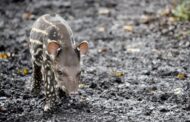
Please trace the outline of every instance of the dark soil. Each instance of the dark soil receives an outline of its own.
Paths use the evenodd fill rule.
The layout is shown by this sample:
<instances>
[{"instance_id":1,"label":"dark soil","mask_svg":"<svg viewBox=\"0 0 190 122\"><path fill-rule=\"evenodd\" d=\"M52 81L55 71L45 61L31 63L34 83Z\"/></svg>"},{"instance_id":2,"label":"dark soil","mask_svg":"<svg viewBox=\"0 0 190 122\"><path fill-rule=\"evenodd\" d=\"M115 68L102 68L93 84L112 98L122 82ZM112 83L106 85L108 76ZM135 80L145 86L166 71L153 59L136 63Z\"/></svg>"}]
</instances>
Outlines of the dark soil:
<instances>
[{"instance_id":1,"label":"dark soil","mask_svg":"<svg viewBox=\"0 0 190 122\"><path fill-rule=\"evenodd\" d=\"M159 11L164 10L166 6L172 5L172 0L76 0L58 0L54 1L48 0L2 0L0 6L0 52L10 53L12 55L7 59L0 59L0 121L32 122L36 121L61 122L65 121L70 122L93 122L97 121L104 122L132 122L149 121L190 122L190 58L190 37L185 33L189 31L190 26L190 22L184 22L170 21L171 17L159 15ZM30 89L32 69L30 59L31 58L28 45L28 36L33 22L40 16L47 13L55 13L59 14L68 21L74 32L76 41L89 40L90 50L88 55L83 57L82 76L81 80L84 85L79 91L79 95L73 96L64 99L59 103L54 111L47 113L43 112L44 94L37 97L30 95ZM144 22L141 18L142 15L153 16L154 19ZM134 29L126 31L122 28L126 25L131 25ZM117 73L118 71L125 74L122 76L113 76L113 70ZM22 73L22 69L29 69L29 72ZM102 8L106 8L111 11L102 11Z\"/></svg>"}]
</instances>

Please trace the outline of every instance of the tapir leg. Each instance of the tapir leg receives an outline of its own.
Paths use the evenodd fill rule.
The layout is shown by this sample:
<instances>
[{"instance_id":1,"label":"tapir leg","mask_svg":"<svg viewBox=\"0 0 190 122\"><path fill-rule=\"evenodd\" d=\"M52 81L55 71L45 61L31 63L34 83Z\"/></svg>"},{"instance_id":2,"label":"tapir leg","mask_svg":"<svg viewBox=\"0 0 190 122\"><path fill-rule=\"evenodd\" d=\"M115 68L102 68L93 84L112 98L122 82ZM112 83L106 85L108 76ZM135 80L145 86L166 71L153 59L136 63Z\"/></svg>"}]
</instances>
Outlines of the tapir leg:
<instances>
[{"instance_id":1,"label":"tapir leg","mask_svg":"<svg viewBox=\"0 0 190 122\"><path fill-rule=\"evenodd\" d=\"M42 62L42 52L43 54L42 49L42 45L31 45L30 51L32 56L32 60L33 72L33 81L32 92L34 95L38 95L39 94L41 90L42 80L42 74L41 70L42 64L41 66Z\"/></svg>"},{"instance_id":2,"label":"tapir leg","mask_svg":"<svg viewBox=\"0 0 190 122\"><path fill-rule=\"evenodd\" d=\"M52 70L50 68L46 62L45 64L47 65L42 67L44 68L41 69L44 69L43 74L43 78L45 82L45 86L46 102L44 107L44 111L48 111L49 110L55 105L57 96L56 93L55 84L56 86L55 81L54 74Z\"/></svg>"},{"instance_id":3,"label":"tapir leg","mask_svg":"<svg viewBox=\"0 0 190 122\"><path fill-rule=\"evenodd\" d=\"M38 95L40 93L41 89L42 79L41 66L38 66L37 63L36 65L34 61L33 64L33 81L32 92L34 95Z\"/></svg>"}]
</instances>

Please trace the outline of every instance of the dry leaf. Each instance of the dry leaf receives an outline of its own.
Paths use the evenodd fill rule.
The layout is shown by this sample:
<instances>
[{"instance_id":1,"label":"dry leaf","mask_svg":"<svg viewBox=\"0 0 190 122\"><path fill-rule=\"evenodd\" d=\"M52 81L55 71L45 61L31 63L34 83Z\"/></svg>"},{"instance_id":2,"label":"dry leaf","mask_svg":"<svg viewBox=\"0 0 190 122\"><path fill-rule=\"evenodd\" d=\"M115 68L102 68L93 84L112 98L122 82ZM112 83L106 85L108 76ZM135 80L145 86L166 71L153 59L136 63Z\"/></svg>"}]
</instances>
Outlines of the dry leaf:
<instances>
[{"instance_id":1,"label":"dry leaf","mask_svg":"<svg viewBox=\"0 0 190 122\"><path fill-rule=\"evenodd\" d=\"M80 85L79 83L79 88L83 88L88 87L86 85L81 83Z\"/></svg>"},{"instance_id":2,"label":"dry leaf","mask_svg":"<svg viewBox=\"0 0 190 122\"><path fill-rule=\"evenodd\" d=\"M140 22L146 24L147 24L156 19L155 17L146 15L142 15L141 18Z\"/></svg>"},{"instance_id":3,"label":"dry leaf","mask_svg":"<svg viewBox=\"0 0 190 122\"><path fill-rule=\"evenodd\" d=\"M23 14L22 17L24 20L30 20L33 16L34 15L30 12L27 12Z\"/></svg>"},{"instance_id":4,"label":"dry leaf","mask_svg":"<svg viewBox=\"0 0 190 122\"><path fill-rule=\"evenodd\" d=\"M125 25L124 27L123 25L123 30L127 32L132 32L134 29L132 25Z\"/></svg>"},{"instance_id":5,"label":"dry leaf","mask_svg":"<svg viewBox=\"0 0 190 122\"><path fill-rule=\"evenodd\" d=\"M97 51L100 53L107 52L108 49L106 48L102 48Z\"/></svg>"},{"instance_id":6,"label":"dry leaf","mask_svg":"<svg viewBox=\"0 0 190 122\"><path fill-rule=\"evenodd\" d=\"M0 59L6 59L10 57L10 53L0 53Z\"/></svg>"},{"instance_id":7,"label":"dry leaf","mask_svg":"<svg viewBox=\"0 0 190 122\"><path fill-rule=\"evenodd\" d=\"M188 76L184 73L178 73L176 77L181 80L185 80L187 77Z\"/></svg>"},{"instance_id":8,"label":"dry leaf","mask_svg":"<svg viewBox=\"0 0 190 122\"><path fill-rule=\"evenodd\" d=\"M167 7L159 13L161 16L167 16L171 15L172 11L171 8Z\"/></svg>"},{"instance_id":9,"label":"dry leaf","mask_svg":"<svg viewBox=\"0 0 190 122\"><path fill-rule=\"evenodd\" d=\"M8 110L2 106L0 106L0 112L4 112Z\"/></svg>"},{"instance_id":10,"label":"dry leaf","mask_svg":"<svg viewBox=\"0 0 190 122\"><path fill-rule=\"evenodd\" d=\"M22 75L26 76L24 75L28 75L29 71L27 68L22 68L24 69L18 69L17 72L18 74Z\"/></svg>"},{"instance_id":11,"label":"dry leaf","mask_svg":"<svg viewBox=\"0 0 190 122\"><path fill-rule=\"evenodd\" d=\"M26 75L27 75L29 71L27 70L29 69L25 68L23 70L23 74Z\"/></svg>"},{"instance_id":12,"label":"dry leaf","mask_svg":"<svg viewBox=\"0 0 190 122\"><path fill-rule=\"evenodd\" d=\"M170 17L169 16L168 21L174 23L172 22L176 22L176 19L174 17Z\"/></svg>"},{"instance_id":13,"label":"dry leaf","mask_svg":"<svg viewBox=\"0 0 190 122\"><path fill-rule=\"evenodd\" d=\"M120 71L112 71L113 76L118 77L119 77L119 78L124 76L124 72Z\"/></svg>"}]
</instances>

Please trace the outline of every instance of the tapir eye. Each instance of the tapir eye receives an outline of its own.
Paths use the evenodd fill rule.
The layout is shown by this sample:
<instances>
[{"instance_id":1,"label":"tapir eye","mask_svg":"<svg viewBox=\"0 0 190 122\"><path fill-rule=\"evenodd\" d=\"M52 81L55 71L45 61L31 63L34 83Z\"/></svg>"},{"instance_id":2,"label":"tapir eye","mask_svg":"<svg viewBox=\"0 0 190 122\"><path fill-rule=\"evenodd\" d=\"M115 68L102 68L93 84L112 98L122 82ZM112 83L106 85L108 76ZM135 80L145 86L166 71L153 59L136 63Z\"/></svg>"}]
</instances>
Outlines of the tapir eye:
<instances>
[{"instance_id":1,"label":"tapir eye","mask_svg":"<svg viewBox=\"0 0 190 122\"><path fill-rule=\"evenodd\" d=\"M68 75L64 72L59 70L57 71L59 75L66 77Z\"/></svg>"},{"instance_id":2,"label":"tapir eye","mask_svg":"<svg viewBox=\"0 0 190 122\"><path fill-rule=\"evenodd\" d=\"M76 77L79 77L81 75L81 71L79 71L76 75Z\"/></svg>"}]
</instances>

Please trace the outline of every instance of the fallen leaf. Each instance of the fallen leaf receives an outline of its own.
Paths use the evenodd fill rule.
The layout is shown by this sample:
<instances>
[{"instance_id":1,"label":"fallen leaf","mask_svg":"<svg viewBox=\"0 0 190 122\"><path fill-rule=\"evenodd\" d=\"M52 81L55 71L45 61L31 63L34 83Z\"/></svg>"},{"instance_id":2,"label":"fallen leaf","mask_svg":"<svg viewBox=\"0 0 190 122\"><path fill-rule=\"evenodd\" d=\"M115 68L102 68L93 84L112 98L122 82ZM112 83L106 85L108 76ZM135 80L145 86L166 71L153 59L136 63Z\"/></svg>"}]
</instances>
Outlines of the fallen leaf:
<instances>
[{"instance_id":1,"label":"fallen leaf","mask_svg":"<svg viewBox=\"0 0 190 122\"><path fill-rule=\"evenodd\" d=\"M168 16L172 14L172 12L171 8L167 6L165 9L161 10L161 12L159 14L162 16Z\"/></svg>"},{"instance_id":2,"label":"fallen leaf","mask_svg":"<svg viewBox=\"0 0 190 122\"><path fill-rule=\"evenodd\" d=\"M123 25L123 30L127 32L132 32L134 29L132 25L125 25L124 27Z\"/></svg>"},{"instance_id":3,"label":"fallen leaf","mask_svg":"<svg viewBox=\"0 0 190 122\"><path fill-rule=\"evenodd\" d=\"M79 88L83 88L88 87L86 85L81 83L80 85L79 83Z\"/></svg>"},{"instance_id":4,"label":"fallen leaf","mask_svg":"<svg viewBox=\"0 0 190 122\"><path fill-rule=\"evenodd\" d=\"M18 74L22 75L26 76L24 75L28 75L29 71L28 68L24 68L22 69L18 69L17 72Z\"/></svg>"},{"instance_id":5,"label":"fallen leaf","mask_svg":"<svg viewBox=\"0 0 190 122\"><path fill-rule=\"evenodd\" d=\"M114 76L119 78L124 76L124 72L120 71L112 71L113 76Z\"/></svg>"},{"instance_id":6,"label":"fallen leaf","mask_svg":"<svg viewBox=\"0 0 190 122\"><path fill-rule=\"evenodd\" d=\"M21 70L19 68L17 71L17 74L21 74Z\"/></svg>"},{"instance_id":7,"label":"fallen leaf","mask_svg":"<svg viewBox=\"0 0 190 122\"><path fill-rule=\"evenodd\" d=\"M142 23L147 24L155 20L156 18L152 16L144 15L142 15L140 21Z\"/></svg>"},{"instance_id":8,"label":"fallen leaf","mask_svg":"<svg viewBox=\"0 0 190 122\"><path fill-rule=\"evenodd\" d=\"M26 75L27 75L29 71L27 70L29 69L25 68L23 70L23 74Z\"/></svg>"},{"instance_id":9,"label":"fallen leaf","mask_svg":"<svg viewBox=\"0 0 190 122\"><path fill-rule=\"evenodd\" d=\"M10 53L0 53L0 59L6 59L10 57Z\"/></svg>"},{"instance_id":10,"label":"fallen leaf","mask_svg":"<svg viewBox=\"0 0 190 122\"><path fill-rule=\"evenodd\" d=\"M97 51L100 53L107 52L108 49L106 48L102 48Z\"/></svg>"},{"instance_id":11,"label":"fallen leaf","mask_svg":"<svg viewBox=\"0 0 190 122\"><path fill-rule=\"evenodd\" d=\"M176 77L181 80L185 80L187 77L188 76L184 73L178 73Z\"/></svg>"},{"instance_id":12,"label":"fallen leaf","mask_svg":"<svg viewBox=\"0 0 190 122\"><path fill-rule=\"evenodd\" d=\"M173 17L168 17L168 21L171 22L176 22L176 19Z\"/></svg>"},{"instance_id":13,"label":"fallen leaf","mask_svg":"<svg viewBox=\"0 0 190 122\"><path fill-rule=\"evenodd\" d=\"M6 112L7 110L7 109L1 106L0 107L0 112Z\"/></svg>"},{"instance_id":14,"label":"fallen leaf","mask_svg":"<svg viewBox=\"0 0 190 122\"><path fill-rule=\"evenodd\" d=\"M28 20L32 19L33 15L31 12L25 12L27 13L23 13L22 18L22 19L27 20Z\"/></svg>"}]
</instances>

